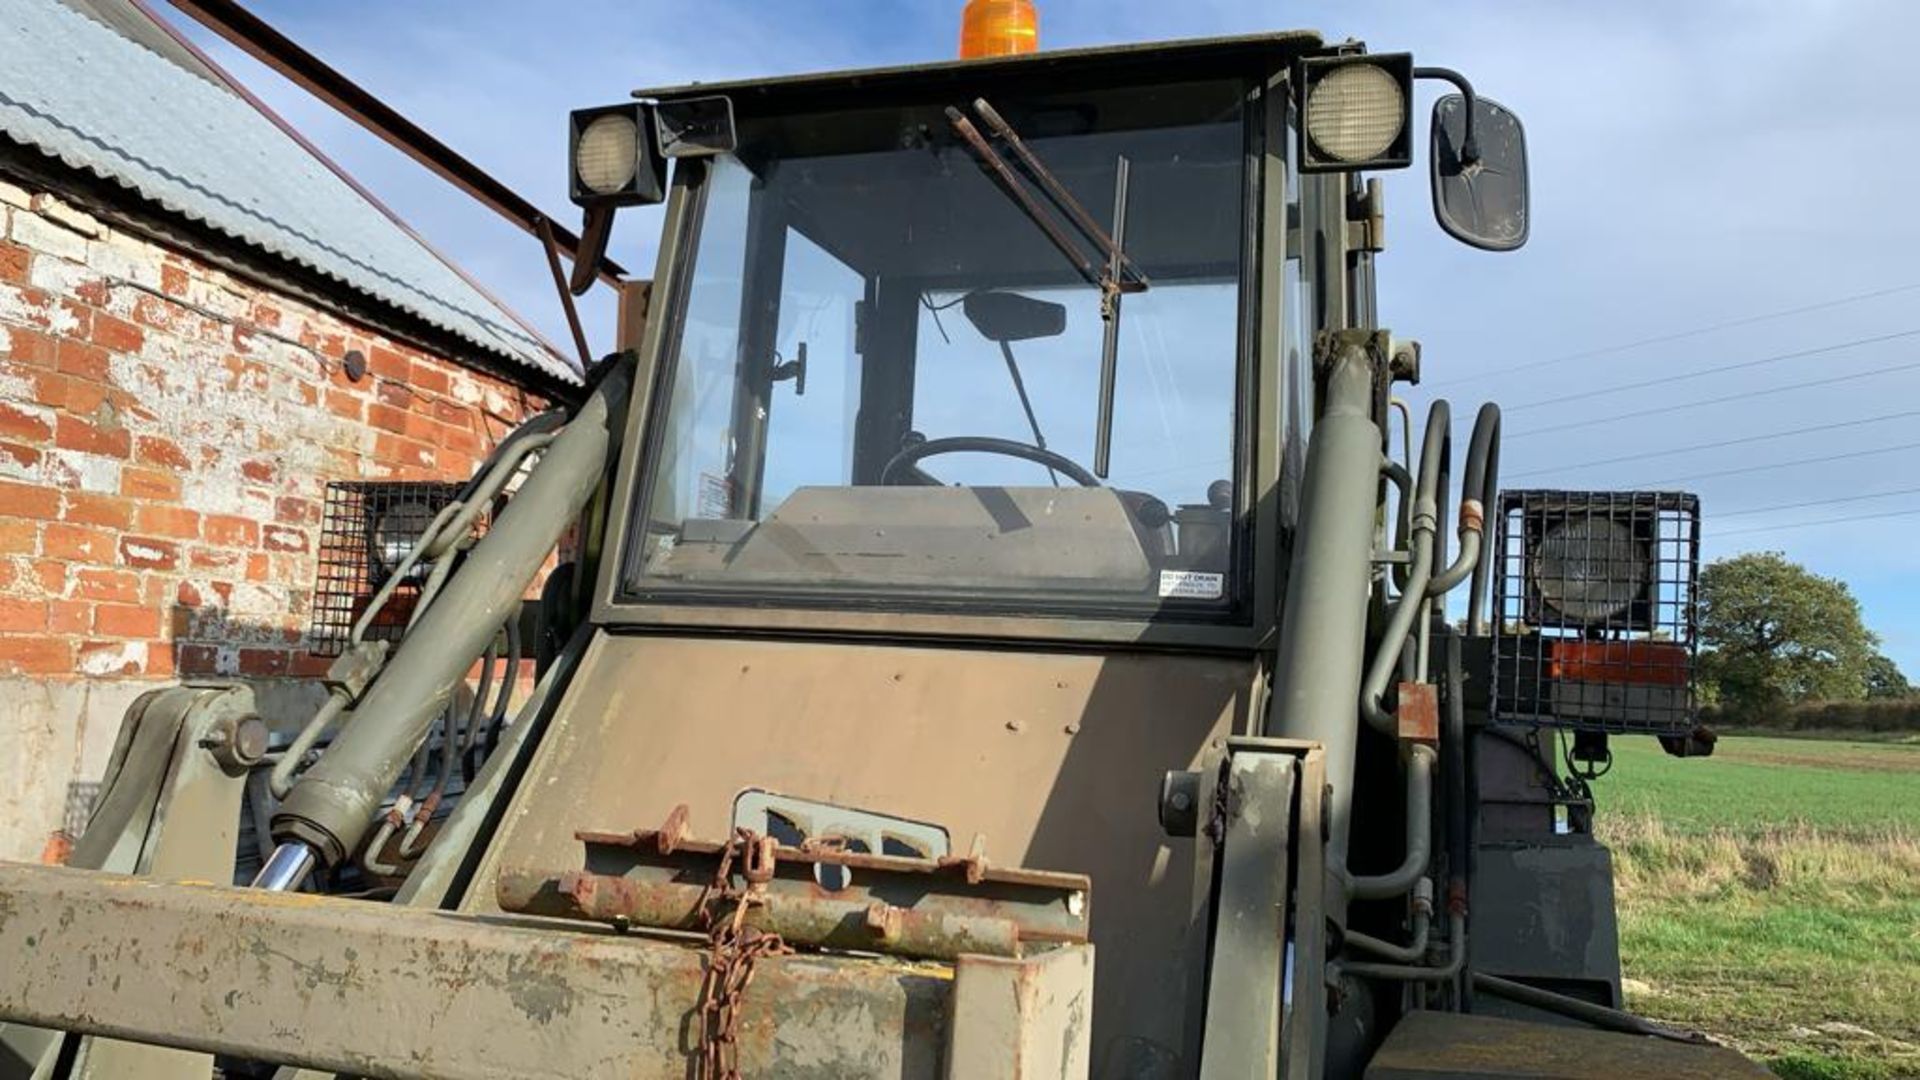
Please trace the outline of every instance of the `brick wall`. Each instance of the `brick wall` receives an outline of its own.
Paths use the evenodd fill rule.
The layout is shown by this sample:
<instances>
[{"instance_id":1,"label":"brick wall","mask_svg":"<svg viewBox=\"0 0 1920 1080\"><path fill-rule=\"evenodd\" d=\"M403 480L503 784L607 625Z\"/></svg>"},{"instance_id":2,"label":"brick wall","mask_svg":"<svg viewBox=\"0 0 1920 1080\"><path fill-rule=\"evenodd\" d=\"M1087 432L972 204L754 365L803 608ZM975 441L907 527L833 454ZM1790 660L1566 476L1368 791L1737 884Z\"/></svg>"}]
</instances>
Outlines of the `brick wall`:
<instances>
[{"instance_id":1,"label":"brick wall","mask_svg":"<svg viewBox=\"0 0 1920 1080\"><path fill-rule=\"evenodd\" d=\"M34 858L49 831L61 826L70 781L100 776L125 704L140 692L175 678L218 676L260 680L263 704L283 724L305 718L312 699L282 680L325 669L302 645L314 588L323 487L341 479L464 479L499 437L541 404L515 388L105 224L47 194L0 183L0 746L0 858ZM366 371L357 381L347 373L347 354L364 356Z\"/></svg>"}]
</instances>

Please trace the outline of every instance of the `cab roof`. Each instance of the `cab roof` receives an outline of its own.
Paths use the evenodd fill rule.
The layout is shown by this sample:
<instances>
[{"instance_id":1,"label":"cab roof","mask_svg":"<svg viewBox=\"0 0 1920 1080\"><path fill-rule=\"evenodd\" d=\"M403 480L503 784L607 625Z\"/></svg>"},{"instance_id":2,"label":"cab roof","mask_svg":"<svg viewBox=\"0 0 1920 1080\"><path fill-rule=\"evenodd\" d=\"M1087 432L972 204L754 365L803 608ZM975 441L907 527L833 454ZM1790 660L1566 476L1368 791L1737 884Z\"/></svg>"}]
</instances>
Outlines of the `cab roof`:
<instances>
[{"instance_id":1,"label":"cab roof","mask_svg":"<svg viewBox=\"0 0 1920 1080\"><path fill-rule=\"evenodd\" d=\"M946 86L977 87L984 79L1000 83L1042 82L1087 75L1150 74L1153 83L1236 73L1257 74L1324 47L1320 33L1306 30L1044 51L1019 55L888 67L639 89L634 98L660 100L718 95L730 97L736 110L751 113L774 113L833 106L898 90L926 91Z\"/></svg>"}]
</instances>

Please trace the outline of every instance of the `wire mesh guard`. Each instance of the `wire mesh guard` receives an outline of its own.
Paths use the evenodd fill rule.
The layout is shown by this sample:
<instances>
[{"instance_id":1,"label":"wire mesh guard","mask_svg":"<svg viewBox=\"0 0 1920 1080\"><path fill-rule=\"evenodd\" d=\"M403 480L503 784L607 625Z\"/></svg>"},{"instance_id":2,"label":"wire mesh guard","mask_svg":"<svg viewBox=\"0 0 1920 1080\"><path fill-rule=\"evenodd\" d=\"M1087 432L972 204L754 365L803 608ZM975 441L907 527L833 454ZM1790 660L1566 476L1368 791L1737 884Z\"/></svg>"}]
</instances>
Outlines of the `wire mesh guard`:
<instances>
[{"instance_id":1,"label":"wire mesh guard","mask_svg":"<svg viewBox=\"0 0 1920 1080\"><path fill-rule=\"evenodd\" d=\"M1514 491L1501 493L1495 559L1495 632L1493 705L1495 718L1571 729L1627 733L1680 734L1694 729L1697 712L1695 662L1697 647L1696 593L1699 552L1698 497L1685 493Z\"/></svg>"},{"instance_id":2,"label":"wire mesh guard","mask_svg":"<svg viewBox=\"0 0 1920 1080\"><path fill-rule=\"evenodd\" d=\"M352 626L438 513L461 493L462 484L439 482L336 482L327 484L319 550L318 573L309 632L309 651L321 656L338 656L348 644ZM367 640L394 640L402 636L429 567L415 566L364 634ZM484 532L487 515L483 513L476 527Z\"/></svg>"}]
</instances>

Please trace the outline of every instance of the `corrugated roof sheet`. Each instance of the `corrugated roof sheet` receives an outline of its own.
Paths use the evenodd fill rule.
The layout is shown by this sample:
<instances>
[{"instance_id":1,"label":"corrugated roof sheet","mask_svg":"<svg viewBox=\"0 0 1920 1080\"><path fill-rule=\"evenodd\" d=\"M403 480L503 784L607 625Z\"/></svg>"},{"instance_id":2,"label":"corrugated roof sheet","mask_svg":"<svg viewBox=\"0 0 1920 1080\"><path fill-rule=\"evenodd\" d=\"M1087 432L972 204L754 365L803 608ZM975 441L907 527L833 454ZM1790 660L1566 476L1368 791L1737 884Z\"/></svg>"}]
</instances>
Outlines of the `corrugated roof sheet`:
<instances>
[{"instance_id":1,"label":"corrugated roof sheet","mask_svg":"<svg viewBox=\"0 0 1920 1080\"><path fill-rule=\"evenodd\" d=\"M0 0L0 132L71 166L123 185L165 210L317 273L401 310L484 351L573 383L580 381L575 367L521 328L498 306L244 100L54 0Z\"/></svg>"}]
</instances>

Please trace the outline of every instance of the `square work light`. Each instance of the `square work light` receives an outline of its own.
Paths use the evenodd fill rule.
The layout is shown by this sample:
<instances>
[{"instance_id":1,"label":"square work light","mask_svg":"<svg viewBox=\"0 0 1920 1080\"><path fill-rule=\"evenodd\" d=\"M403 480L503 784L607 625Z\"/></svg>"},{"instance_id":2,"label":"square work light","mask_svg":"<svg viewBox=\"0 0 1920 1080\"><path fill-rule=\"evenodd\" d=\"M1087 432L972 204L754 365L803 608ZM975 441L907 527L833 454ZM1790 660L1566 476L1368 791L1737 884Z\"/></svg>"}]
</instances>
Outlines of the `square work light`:
<instances>
[{"instance_id":1,"label":"square work light","mask_svg":"<svg viewBox=\"0 0 1920 1080\"><path fill-rule=\"evenodd\" d=\"M1412 126L1411 119L1413 64L1411 53L1317 57L1301 61L1296 78L1299 113L1298 170L1307 173L1406 168L1412 162Z\"/></svg>"},{"instance_id":2,"label":"square work light","mask_svg":"<svg viewBox=\"0 0 1920 1080\"><path fill-rule=\"evenodd\" d=\"M1496 718L1578 729L1679 734L1692 730L1695 718L1696 591L1699 541L1697 497L1683 493L1519 491L1501 493L1494 560L1496 628L1494 690Z\"/></svg>"},{"instance_id":3,"label":"square work light","mask_svg":"<svg viewBox=\"0 0 1920 1080\"><path fill-rule=\"evenodd\" d=\"M664 199L666 184L665 159L660 152L651 107L637 102L572 111L569 126L570 199L577 205L589 209L658 204Z\"/></svg>"}]
</instances>

